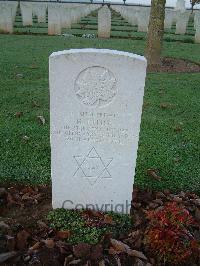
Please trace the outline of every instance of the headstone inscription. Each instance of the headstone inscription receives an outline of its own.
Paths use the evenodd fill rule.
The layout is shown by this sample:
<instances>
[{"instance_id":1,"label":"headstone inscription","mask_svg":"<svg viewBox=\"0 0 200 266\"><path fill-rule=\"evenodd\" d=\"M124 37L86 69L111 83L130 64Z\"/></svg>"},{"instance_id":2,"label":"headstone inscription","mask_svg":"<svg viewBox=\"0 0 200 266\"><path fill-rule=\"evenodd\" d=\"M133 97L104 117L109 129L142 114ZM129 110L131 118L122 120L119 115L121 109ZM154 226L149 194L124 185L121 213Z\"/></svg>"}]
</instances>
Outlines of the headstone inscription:
<instances>
[{"instance_id":1,"label":"headstone inscription","mask_svg":"<svg viewBox=\"0 0 200 266\"><path fill-rule=\"evenodd\" d=\"M100 49L73 49L53 53L50 57L50 104L51 126L51 162L52 174L53 208L90 208L103 211L128 212L130 208L137 153L146 71L146 61L144 57L124 52Z\"/></svg>"}]
</instances>

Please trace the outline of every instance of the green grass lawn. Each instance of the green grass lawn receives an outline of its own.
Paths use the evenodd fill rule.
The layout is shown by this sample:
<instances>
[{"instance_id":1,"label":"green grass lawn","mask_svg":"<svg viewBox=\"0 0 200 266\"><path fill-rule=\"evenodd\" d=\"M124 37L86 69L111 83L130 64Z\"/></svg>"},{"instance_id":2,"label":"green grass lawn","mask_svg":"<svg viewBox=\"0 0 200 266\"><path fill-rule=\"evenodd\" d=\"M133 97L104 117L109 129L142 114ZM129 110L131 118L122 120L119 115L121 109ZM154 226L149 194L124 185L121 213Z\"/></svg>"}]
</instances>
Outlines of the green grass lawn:
<instances>
[{"instance_id":1,"label":"green grass lawn","mask_svg":"<svg viewBox=\"0 0 200 266\"><path fill-rule=\"evenodd\" d=\"M50 183L50 154L49 131L49 100L48 77L48 57L54 51L72 48L82 48L87 47L116 49L140 54L144 53L145 42L143 40L115 39L104 40L79 38L75 37L69 38L62 36L4 35L0 35L0 118L0 178L1 182L6 181L32 183ZM199 145L200 135L199 123L200 105L200 73L190 74L172 74L158 73L156 74L148 74L146 84L139 148L136 173L136 184L142 187L151 187L157 189L169 188L173 190L191 190L200 193L200 149ZM163 55L172 57L183 58L200 63L200 44L164 42ZM145 174L148 168L157 168L162 178L160 182L152 179ZM45 116L46 122L43 126L38 122L37 116ZM15 112L23 112L22 117L16 117ZM161 109L160 105L167 107Z\"/></svg>"}]
</instances>

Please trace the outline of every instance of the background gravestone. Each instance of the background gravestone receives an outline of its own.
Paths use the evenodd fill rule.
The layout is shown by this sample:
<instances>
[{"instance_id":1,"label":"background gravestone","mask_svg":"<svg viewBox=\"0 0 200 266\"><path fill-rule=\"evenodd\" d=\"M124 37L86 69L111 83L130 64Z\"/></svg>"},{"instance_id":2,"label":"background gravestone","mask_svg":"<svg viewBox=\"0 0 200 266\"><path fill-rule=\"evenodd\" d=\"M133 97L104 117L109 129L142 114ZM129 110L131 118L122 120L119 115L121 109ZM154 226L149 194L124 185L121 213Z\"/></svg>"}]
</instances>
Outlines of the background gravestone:
<instances>
[{"instance_id":1,"label":"background gravestone","mask_svg":"<svg viewBox=\"0 0 200 266\"><path fill-rule=\"evenodd\" d=\"M79 208L92 204L96 209L120 211L124 208L131 202L140 126L146 71L146 61L144 57L124 52L96 49L81 49L79 50L70 50L53 53L50 57L50 103L51 125L51 139L53 204L53 208L63 207L68 208L75 208L77 204ZM126 207L128 212L130 206Z\"/></svg>"},{"instance_id":2,"label":"background gravestone","mask_svg":"<svg viewBox=\"0 0 200 266\"><path fill-rule=\"evenodd\" d=\"M106 6L103 6L98 12L98 37L101 38L110 38L111 26L111 13L110 9Z\"/></svg>"}]
</instances>

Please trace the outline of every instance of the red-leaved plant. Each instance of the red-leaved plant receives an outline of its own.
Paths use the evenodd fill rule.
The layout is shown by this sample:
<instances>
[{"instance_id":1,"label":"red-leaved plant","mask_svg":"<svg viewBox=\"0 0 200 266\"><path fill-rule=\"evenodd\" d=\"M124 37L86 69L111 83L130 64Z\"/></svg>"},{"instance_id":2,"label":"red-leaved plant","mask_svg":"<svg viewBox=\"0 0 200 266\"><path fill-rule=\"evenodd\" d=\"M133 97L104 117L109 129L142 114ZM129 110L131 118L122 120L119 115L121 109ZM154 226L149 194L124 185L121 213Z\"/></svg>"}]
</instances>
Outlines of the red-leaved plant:
<instances>
[{"instance_id":1,"label":"red-leaved plant","mask_svg":"<svg viewBox=\"0 0 200 266\"><path fill-rule=\"evenodd\" d=\"M188 260L190 256L195 256L198 252L199 248L199 244L190 232L191 225L195 225L195 222L192 217L187 210L180 206L176 203L169 203L161 209L147 212L147 217L150 222L147 230L145 234L145 239L147 244L150 249L157 257L159 261L173 265L183 265Z\"/></svg>"}]
</instances>

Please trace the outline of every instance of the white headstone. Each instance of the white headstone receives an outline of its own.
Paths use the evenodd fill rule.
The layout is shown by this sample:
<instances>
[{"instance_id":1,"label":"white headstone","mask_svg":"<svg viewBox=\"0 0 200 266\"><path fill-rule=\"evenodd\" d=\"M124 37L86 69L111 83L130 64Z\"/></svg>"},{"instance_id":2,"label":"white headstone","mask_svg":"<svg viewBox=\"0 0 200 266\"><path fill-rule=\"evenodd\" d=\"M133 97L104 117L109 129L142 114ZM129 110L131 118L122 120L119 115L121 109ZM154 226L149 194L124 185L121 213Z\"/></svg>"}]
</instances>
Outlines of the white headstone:
<instances>
[{"instance_id":1,"label":"white headstone","mask_svg":"<svg viewBox=\"0 0 200 266\"><path fill-rule=\"evenodd\" d=\"M7 1L2 1L4 2L0 2L0 31L4 32L5 33L13 33L13 26L15 19L18 2L14 1L11 2Z\"/></svg>"},{"instance_id":2,"label":"white headstone","mask_svg":"<svg viewBox=\"0 0 200 266\"><path fill-rule=\"evenodd\" d=\"M103 6L98 12L98 37L101 38L110 38L111 26L111 12L107 6Z\"/></svg>"},{"instance_id":3,"label":"white headstone","mask_svg":"<svg viewBox=\"0 0 200 266\"><path fill-rule=\"evenodd\" d=\"M138 28L138 32L147 32L148 30L149 23L150 13L150 8L142 7L139 12L137 12Z\"/></svg>"},{"instance_id":4,"label":"white headstone","mask_svg":"<svg viewBox=\"0 0 200 266\"><path fill-rule=\"evenodd\" d=\"M176 32L174 33L179 34L185 34L187 29L187 25L189 20L190 14L190 10L189 12L187 11L183 12L179 12L177 15L176 30Z\"/></svg>"},{"instance_id":5,"label":"white headstone","mask_svg":"<svg viewBox=\"0 0 200 266\"><path fill-rule=\"evenodd\" d=\"M195 43L200 43L200 12L196 12L195 17L195 27L196 31L195 34Z\"/></svg>"},{"instance_id":6,"label":"white headstone","mask_svg":"<svg viewBox=\"0 0 200 266\"><path fill-rule=\"evenodd\" d=\"M116 212L129 211L131 202L139 136L145 80L146 72L146 61L144 57L124 52L100 49L77 49L55 52L50 57L50 104L51 126L51 164L52 174L53 208L92 208L104 211L112 210Z\"/></svg>"},{"instance_id":7,"label":"white headstone","mask_svg":"<svg viewBox=\"0 0 200 266\"><path fill-rule=\"evenodd\" d=\"M32 4L34 3L25 2L21 2L20 0L20 7L22 15L22 20L23 26L31 26L33 24L32 17L33 10L33 6Z\"/></svg>"},{"instance_id":8,"label":"white headstone","mask_svg":"<svg viewBox=\"0 0 200 266\"><path fill-rule=\"evenodd\" d=\"M45 23L46 21L46 16L47 4L45 3L40 3L34 2L32 3L33 9L33 14L37 16L38 22L39 23Z\"/></svg>"},{"instance_id":9,"label":"white headstone","mask_svg":"<svg viewBox=\"0 0 200 266\"><path fill-rule=\"evenodd\" d=\"M61 11L61 19L62 27L68 29L72 28L71 27L71 9L69 8L63 8Z\"/></svg>"},{"instance_id":10,"label":"white headstone","mask_svg":"<svg viewBox=\"0 0 200 266\"><path fill-rule=\"evenodd\" d=\"M176 18L176 14L177 12L172 9L165 9L165 15L164 28L167 29L171 29L173 23Z\"/></svg>"},{"instance_id":11,"label":"white headstone","mask_svg":"<svg viewBox=\"0 0 200 266\"><path fill-rule=\"evenodd\" d=\"M62 18L61 14L62 10L59 5L60 4L48 3L48 35L57 35L61 34L61 18Z\"/></svg>"},{"instance_id":12,"label":"white headstone","mask_svg":"<svg viewBox=\"0 0 200 266\"><path fill-rule=\"evenodd\" d=\"M177 0L175 10L183 12L186 10L185 4L185 0Z\"/></svg>"}]
</instances>

